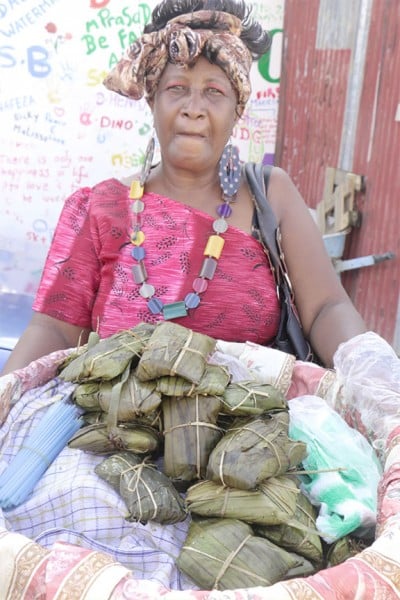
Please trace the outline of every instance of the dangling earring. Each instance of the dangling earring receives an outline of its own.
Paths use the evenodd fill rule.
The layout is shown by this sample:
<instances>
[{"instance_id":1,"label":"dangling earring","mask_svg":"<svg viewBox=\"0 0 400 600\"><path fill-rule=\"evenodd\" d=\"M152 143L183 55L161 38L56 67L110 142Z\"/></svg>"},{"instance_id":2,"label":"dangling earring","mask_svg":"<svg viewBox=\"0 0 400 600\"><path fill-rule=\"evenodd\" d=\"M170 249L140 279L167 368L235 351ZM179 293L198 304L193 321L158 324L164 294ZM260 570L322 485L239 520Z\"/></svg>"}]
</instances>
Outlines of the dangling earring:
<instances>
[{"instance_id":1,"label":"dangling earring","mask_svg":"<svg viewBox=\"0 0 400 600\"><path fill-rule=\"evenodd\" d=\"M234 146L230 140L223 152L219 164L219 173L220 183L223 193L224 200L228 203L234 201L240 184L241 174L239 151L237 146Z\"/></svg>"},{"instance_id":2,"label":"dangling earring","mask_svg":"<svg viewBox=\"0 0 400 600\"><path fill-rule=\"evenodd\" d=\"M143 187L146 181L152 165L154 155L155 147L155 133L153 128L153 131L146 148L143 165L142 166L140 178L140 185Z\"/></svg>"}]
</instances>

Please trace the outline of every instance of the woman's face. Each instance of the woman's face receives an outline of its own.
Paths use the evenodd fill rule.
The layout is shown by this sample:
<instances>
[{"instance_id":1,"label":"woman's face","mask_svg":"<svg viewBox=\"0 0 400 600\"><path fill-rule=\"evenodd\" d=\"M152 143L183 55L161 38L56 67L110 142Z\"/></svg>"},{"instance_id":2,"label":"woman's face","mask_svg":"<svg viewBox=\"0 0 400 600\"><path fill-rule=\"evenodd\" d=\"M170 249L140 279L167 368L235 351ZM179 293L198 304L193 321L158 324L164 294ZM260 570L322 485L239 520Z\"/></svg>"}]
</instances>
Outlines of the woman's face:
<instances>
[{"instance_id":1,"label":"woman's face","mask_svg":"<svg viewBox=\"0 0 400 600\"><path fill-rule=\"evenodd\" d=\"M234 125L237 120L236 110L237 102L236 94L229 80L221 68L212 64L201 56L192 68L184 68L168 63L161 77L154 99L150 104L153 114L155 128L160 145L162 159L176 168L195 170L199 171L215 167L230 136Z\"/></svg>"}]
</instances>

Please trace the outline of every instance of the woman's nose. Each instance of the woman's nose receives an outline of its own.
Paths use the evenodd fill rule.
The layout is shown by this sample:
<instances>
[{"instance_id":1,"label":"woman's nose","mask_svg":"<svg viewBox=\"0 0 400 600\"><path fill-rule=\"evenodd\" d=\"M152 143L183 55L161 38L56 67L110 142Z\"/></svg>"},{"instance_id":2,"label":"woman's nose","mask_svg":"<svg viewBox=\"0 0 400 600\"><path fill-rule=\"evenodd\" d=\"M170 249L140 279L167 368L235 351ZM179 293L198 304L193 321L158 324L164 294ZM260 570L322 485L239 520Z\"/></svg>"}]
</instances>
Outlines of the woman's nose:
<instances>
[{"instance_id":1,"label":"woman's nose","mask_svg":"<svg viewBox=\"0 0 400 600\"><path fill-rule=\"evenodd\" d=\"M188 116L192 118L196 118L205 114L205 104L203 95L201 90L192 89L188 93L185 99L182 109L183 113Z\"/></svg>"}]
</instances>

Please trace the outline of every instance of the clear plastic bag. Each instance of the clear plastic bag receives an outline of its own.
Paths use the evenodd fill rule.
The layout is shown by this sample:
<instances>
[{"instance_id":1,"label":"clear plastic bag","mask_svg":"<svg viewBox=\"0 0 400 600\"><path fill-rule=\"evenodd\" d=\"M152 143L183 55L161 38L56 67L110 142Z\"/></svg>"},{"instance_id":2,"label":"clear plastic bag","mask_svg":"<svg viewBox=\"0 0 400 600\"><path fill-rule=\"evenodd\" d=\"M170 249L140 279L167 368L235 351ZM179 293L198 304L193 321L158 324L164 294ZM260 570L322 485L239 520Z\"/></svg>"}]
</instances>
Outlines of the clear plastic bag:
<instances>
[{"instance_id":1,"label":"clear plastic bag","mask_svg":"<svg viewBox=\"0 0 400 600\"><path fill-rule=\"evenodd\" d=\"M366 332L340 345L334 356L334 365L337 377L337 383L340 388L340 393L332 397L332 407L340 413L348 423L355 427L367 437L377 451L383 464L385 459L384 452L388 436L398 426L400 417L400 360L393 348L384 339L374 332Z\"/></svg>"}]
</instances>

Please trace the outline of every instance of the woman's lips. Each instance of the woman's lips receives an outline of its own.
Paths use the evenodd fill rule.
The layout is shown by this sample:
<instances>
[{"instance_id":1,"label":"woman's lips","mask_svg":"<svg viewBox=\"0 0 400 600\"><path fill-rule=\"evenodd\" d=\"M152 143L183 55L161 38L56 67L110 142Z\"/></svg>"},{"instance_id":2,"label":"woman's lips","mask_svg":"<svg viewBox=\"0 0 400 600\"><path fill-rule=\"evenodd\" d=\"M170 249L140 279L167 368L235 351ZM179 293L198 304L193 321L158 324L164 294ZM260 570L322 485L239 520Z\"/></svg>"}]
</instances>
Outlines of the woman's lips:
<instances>
[{"instance_id":1,"label":"woman's lips","mask_svg":"<svg viewBox=\"0 0 400 600\"><path fill-rule=\"evenodd\" d=\"M204 138L205 136L205 135L199 132L195 132L189 131L191 132L181 131L183 132L178 132L177 135L180 136L193 137Z\"/></svg>"}]
</instances>

